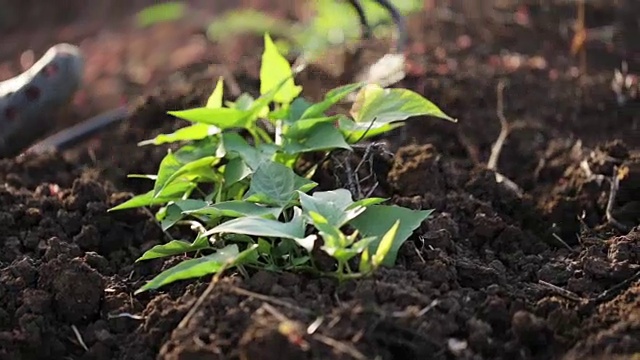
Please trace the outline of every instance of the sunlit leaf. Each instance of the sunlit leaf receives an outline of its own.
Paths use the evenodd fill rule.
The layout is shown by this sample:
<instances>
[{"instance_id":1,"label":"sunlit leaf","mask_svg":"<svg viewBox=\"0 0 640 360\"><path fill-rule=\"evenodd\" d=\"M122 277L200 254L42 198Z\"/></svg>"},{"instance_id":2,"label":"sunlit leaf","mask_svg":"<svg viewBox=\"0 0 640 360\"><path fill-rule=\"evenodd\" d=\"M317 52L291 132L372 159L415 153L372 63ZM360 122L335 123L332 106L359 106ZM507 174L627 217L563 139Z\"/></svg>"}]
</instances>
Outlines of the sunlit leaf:
<instances>
[{"instance_id":1,"label":"sunlit leaf","mask_svg":"<svg viewBox=\"0 0 640 360\"><path fill-rule=\"evenodd\" d=\"M207 100L206 107L212 109L221 108L223 104L223 100L224 82L222 77L220 77L212 93Z\"/></svg>"},{"instance_id":2,"label":"sunlit leaf","mask_svg":"<svg viewBox=\"0 0 640 360\"><path fill-rule=\"evenodd\" d=\"M163 188L157 196L154 196L154 191L152 190L144 194L138 195L108 210L113 211L136 208L155 205L165 204L172 201L181 199L183 195L191 190L195 185L190 182L175 182Z\"/></svg>"},{"instance_id":3,"label":"sunlit leaf","mask_svg":"<svg viewBox=\"0 0 640 360\"><path fill-rule=\"evenodd\" d=\"M379 243L376 251L372 258L372 266L376 267L384 263L384 261L391 252L396 239L397 232L400 225L400 220L397 220L389 230L384 234Z\"/></svg>"},{"instance_id":4,"label":"sunlit leaf","mask_svg":"<svg viewBox=\"0 0 640 360\"><path fill-rule=\"evenodd\" d=\"M186 14L186 5L179 1L175 1L173 2L166 2L162 4L153 5L143 9L136 16L138 25L141 27L146 27L157 23L181 19Z\"/></svg>"},{"instance_id":5,"label":"sunlit leaf","mask_svg":"<svg viewBox=\"0 0 640 360\"><path fill-rule=\"evenodd\" d=\"M240 234L264 237L269 237L293 239L304 239L304 235L305 225L304 220L300 214L301 210L297 209L296 213L290 222L282 222L275 220L258 217L243 217L231 220L221 224L206 232L206 235L211 235L219 233L229 233Z\"/></svg>"},{"instance_id":6,"label":"sunlit leaf","mask_svg":"<svg viewBox=\"0 0 640 360\"><path fill-rule=\"evenodd\" d=\"M189 252L193 252L205 249L210 248L209 239L201 234L200 233L192 243L180 240L173 240L168 243L155 246L147 251L139 258L135 261L137 262L159 258L183 254Z\"/></svg>"},{"instance_id":7,"label":"sunlit leaf","mask_svg":"<svg viewBox=\"0 0 640 360\"><path fill-rule=\"evenodd\" d=\"M230 244L210 255L184 261L160 273L149 282L136 291L134 294L138 294L145 291L158 288L176 281L200 277L218 272L226 267L239 263L241 259L248 256L251 252L255 251L255 245L240 253L237 244Z\"/></svg>"},{"instance_id":8,"label":"sunlit leaf","mask_svg":"<svg viewBox=\"0 0 640 360\"><path fill-rule=\"evenodd\" d=\"M249 115L251 114L244 110L229 108L218 108L198 107L193 109L174 111L169 111L168 114L184 120L196 123L211 125L215 126L223 130L237 128L247 128L249 125Z\"/></svg>"},{"instance_id":9,"label":"sunlit leaf","mask_svg":"<svg viewBox=\"0 0 640 360\"><path fill-rule=\"evenodd\" d=\"M356 122L363 123L370 123L374 121L377 123L382 124L404 120L410 117L419 116L431 116L455 122L457 121L446 114L437 106L417 93L407 89L395 88L385 89L376 84L369 84L361 89L358 93L350 112Z\"/></svg>"},{"instance_id":10,"label":"sunlit leaf","mask_svg":"<svg viewBox=\"0 0 640 360\"><path fill-rule=\"evenodd\" d=\"M260 71L260 93L264 95L279 85L283 80L288 79L285 83L274 96L274 101L287 104L291 103L302 91L302 87L295 84L291 67L288 61L280 53L269 35L265 33L264 38L265 48L262 57L262 61Z\"/></svg>"}]
</instances>

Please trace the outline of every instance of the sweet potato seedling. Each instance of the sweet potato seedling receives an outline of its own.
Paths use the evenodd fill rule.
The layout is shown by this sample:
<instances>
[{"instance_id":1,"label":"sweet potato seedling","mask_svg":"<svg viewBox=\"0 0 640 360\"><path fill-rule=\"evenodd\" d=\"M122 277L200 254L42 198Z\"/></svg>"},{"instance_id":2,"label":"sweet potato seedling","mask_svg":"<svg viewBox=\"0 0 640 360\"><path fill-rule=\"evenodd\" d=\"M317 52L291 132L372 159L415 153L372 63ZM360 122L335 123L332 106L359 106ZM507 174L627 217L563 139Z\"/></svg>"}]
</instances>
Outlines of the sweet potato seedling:
<instances>
[{"instance_id":1,"label":"sweet potato seedling","mask_svg":"<svg viewBox=\"0 0 640 360\"><path fill-rule=\"evenodd\" d=\"M260 97L254 98L245 93L232 102L223 103L223 79L219 80L205 106L169 113L192 124L170 134L163 134L140 144L145 146L179 142L184 144L176 152L169 151L159 166L157 174L143 176L154 181L153 189L111 209L111 211L156 205L161 206L156 216L164 231L178 224L189 223L197 232L193 241L175 240L154 247L142 255L140 261L194 252L194 257L164 271L137 291L156 289L171 282L208 275L233 266L259 268L275 271L306 271L343 280L367 275L381 266L394 264L399 247L432 211L424 210L416 211L386 204L383 198L355 199L347 189L311 192L317 185L311 178L313 171L301 175L296 172L296 163L303 154L313 152L327 153L337 149L350 150L353 144L396 128L410 117L424 115L453 120L435 105L415 92L404 89L387 89L371 84L349 84L329 91L321 102L312 103L301 97L302 87L296 84L294 70L266 34L260 74ZM357 91L350 115L326 115L328 109ZM336 263L329 269L317 265L313 254L318 245Z\"/></svg>"}]
</instances>

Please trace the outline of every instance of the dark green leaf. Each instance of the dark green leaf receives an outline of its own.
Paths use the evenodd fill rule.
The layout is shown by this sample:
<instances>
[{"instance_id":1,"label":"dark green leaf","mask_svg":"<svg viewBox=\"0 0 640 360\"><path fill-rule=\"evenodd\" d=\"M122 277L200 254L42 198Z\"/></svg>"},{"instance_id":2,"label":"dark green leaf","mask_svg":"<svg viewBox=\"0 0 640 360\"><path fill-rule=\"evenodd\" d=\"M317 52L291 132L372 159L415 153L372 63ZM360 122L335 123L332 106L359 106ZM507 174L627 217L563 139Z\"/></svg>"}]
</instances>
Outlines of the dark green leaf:
<instances>
[{"instance_id":1,"label":"dark green leaf","mask_svg":"<svg viewBox=\"0 0 640 360\"><path fill-rule=\"evenodd\" d=\"M224 185L225 189L242 180L248 177L252 172L251 170L241 158L233 158L225 165L224 174Z\"/></svg>"},{"instance_id":2,"label":"dark green leaf","mask_svg":"<svg viewBox=\"0 0 640 360\"><path fill-rule=\"evenodd\" d=\"M289 139L285 138L285 143L283 146L283 150L288 154L297 154L301 153L325 150L341 149L350 150L351 148L340 131L335 128L333 124L323 123L315 126L311 129L306 137L302 139Z\"/></svg>"},{"instance_id":3,"label":"dark green leaf","mask_svg":"<svg viewBox=\"0 0 640 360\"><path fill-rule=\"evenodd\" d=\"M432 210L413 210L397 206L375 205L368 208L356 218L352 220L349 224L355 228L365 237L376 237L376 241L372 242L369 248L370 253L375 253L382 238L394 224L398 220L400 220L400 225L391 247L383 262L384 266L391 266L395 263L398 251L401 246L430 214L434 211Z\"/></svg>"}]
</instances>

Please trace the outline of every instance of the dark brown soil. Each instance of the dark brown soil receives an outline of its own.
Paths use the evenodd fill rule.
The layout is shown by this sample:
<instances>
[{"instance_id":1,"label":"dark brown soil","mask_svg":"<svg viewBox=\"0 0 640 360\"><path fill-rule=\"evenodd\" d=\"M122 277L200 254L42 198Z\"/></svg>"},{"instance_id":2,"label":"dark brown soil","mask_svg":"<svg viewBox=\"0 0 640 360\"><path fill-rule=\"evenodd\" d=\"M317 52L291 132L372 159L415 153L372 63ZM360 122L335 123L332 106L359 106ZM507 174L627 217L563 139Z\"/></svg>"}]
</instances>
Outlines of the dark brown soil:
<instances>
[{"instance_id":1,"label":"dark brown soil","mask_svg":"<svg viewBox=\"0 0 640 360\"><path fill-rule=\"evenodd\" d=\"M80 43L88 58L87 83L61 127L116 104L123 98L140 105L125 123L66 153L21 157L0 162L0 359L589 359L638 359L640 352L640 118L637 102L619 108L608 84L619 57L597 49L589 54L589 74L579 81L568 43L548 16L530 17L536 27L506 26L484 23L453 24L418 15L411 19L411 74L400 84L428 97L461 122L454 124L432 119L412 119L406 132L395 134L389 139L395 155L388 173L379 173L387 196L397 205L437 210L402 248L397 266L381 270L371 278L343 284L296 274L253 273L247 280L239 274L225 274L199 308L185 319L211 278L179 283L134 297L137 287L181 259L133 263L145 250L166 240L148 210L107 213L107 209L150 187L150 183L125 177L131 173L154 173L166 147L136 147L137 142L182 125L165 111L203 104L221 70L208 68L207 63L224 63L244 91L256 92L261 38L248 36L226 45L202 42L200 25L190 19L141 30L121 18L115 27L86 32ZM516 125L502 151L497 170L520 187L511 189L484 166L499 132L496 86L506 80L504 115ZM11 31L2 42L51 38L33 45L38 54L55 41L58 28L25 28ZM303 83L316 94L336 82L319 72L306 74ZM3 55L3 78L16 73L21 49ZM607 215L613 169L622 169L617 194Z\"/></svg>"}]
</instances>

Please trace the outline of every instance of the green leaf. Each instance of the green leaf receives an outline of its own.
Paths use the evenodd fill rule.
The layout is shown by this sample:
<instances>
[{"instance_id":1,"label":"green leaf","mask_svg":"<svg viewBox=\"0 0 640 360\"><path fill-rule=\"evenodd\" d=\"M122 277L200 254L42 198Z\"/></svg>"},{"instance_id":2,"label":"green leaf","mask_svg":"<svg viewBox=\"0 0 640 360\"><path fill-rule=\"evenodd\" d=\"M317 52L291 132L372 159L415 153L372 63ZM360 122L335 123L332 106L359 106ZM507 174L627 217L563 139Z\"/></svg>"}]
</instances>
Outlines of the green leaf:
<instances>
[{"instance_id":1,"label":"green leaf","mask_svg":"<svg viewBox=\"0 0 640 360\"><path fill-rule=\"evenodd\" d=\"M180 163L184 164L200 159L210 156L214 154L219 145L219 137L207 137L207 138L199 140L194 141L183 146L174 152L175 157Z\"/></svg>"},{"instance_id":2,"label":"green leaf","mask_svg":"<svg viewBox=\"0 0 640 360\"><path fill-rule=\"evenodd\" d=\"M242 93L234 102L228 102L226 106L240 110L250 110L252 105L253 104L255 100L250 94L246 93Z\"/></svg>"},{"instance_id":3,"label":"green leaf","mask_svg":"<svg viewBox=\"0 0 640 360\"><path fill-rule=\"evenodd\" d=\"M276 218L280 213L281 209L263 206L251 202L232 200L218 203L196 209L192 209L184 211L185 214L196 215L205 215L211 217L247 217L267 217Z\"/></svg>"},{"instance_id":4,"label":"green leaf","mask_svg":"<svg viewBox=\"0 0 640 360\"><path fill-rule=\"evenodd\" d=\"M347 247L348 243L344 234L336 227L330 224L326 218L320 214L314 211L310 211L308 214L313 223L313 225L319 232L324 241L322 248L328 255L333 256L338 251Z\"/></svg>"},{"instance_id":5,"label":"green leaf","mask_svg":"<svg viewBox=\"0 0 640 360\"><path fill-rule=\"evenodd\" d=\"M164 170L162 176L158 175L158 179L154 185L154 192L156 196L169 184L178 179L184 175L187 176L196 177L202 175L208 175L208 172L211 172L212 166L218 162L219 162L219 158L212 156L208 156L188 163L181 166L176 166L174 160L169 160L171 161ZM203 172L204 169L207 172Z\"/></svg>"},{"instance_id":6,"label":"green leaf","mask_svg":"<svg viewBox=\"0 0 640 360\"><path fill-rule=\"evenodd\" d=\"M221 156L231 158L228 154L239 156L244 159L248 159L247 163L249 163L255 158L257 158L257 150L252 146L239 134L235 132L224 132L221 137L221 139L217 153Z\"/></svg>"},{"instance_id":7,"label":"green leaf","mask_svg":"<svg viewBox=\"0 0 640 360\"><path fill-rule=\"evenodd\" d=\"M340 228L348 222L353 219L367 209L363 207L356 207L347 211L347 209L353 204L352 195L347 189L337 189L330 191L317 191L311 196L299 191L300 202L302 209L305 214L316 213L320 215L328 224L336 228Z\"/></svg>"},{"instance_id":8,"label":"green leaf","mask_svg":"<svg viewBox=\"0 0 640 360\"><path fill-rule=\"evenodd\" d=\"M167 231L171 227L183 218L182 209L181 211L180 207L174 204L169 204L166 208L161 221L161 227L163 231Z\"/></svg>"},{"instance_id":9,"label":"green leaf","mask_svg":"<svg viewBox=\"0 0 640 360\"><path fill-rule=\"evenodd\" d=\"M326 111L345 97L351 93L361 88L365 83L356 83L342 86L331 90L325 95L324 100L309 107L305 111L300 117L300 119L304 119L315 118L324 116L325 111Z\"/></svg>"},{"instance_id":10,"label":"green leaf","mask_svg":"<svg viewBox=\"0 0 640 360\"><path fill-rule=\"evenodd\" d=\"M210 248L209 241L207 237L199 233L193 243L180 240L173 240L168 243L155 246L147 251L139 258L135 261L137 262L159 258L178 255Z\"/></svg>"},{"instance_id":11,"label":"green leaf","mask_svg":"<svg viewBox=\"0 0 640 360\"><path fill-rule=\"evenodd\" d=\"M400 221L400 225L391 248L383 261L383 265L387 266L391 266L395 263L398 251L400 247L433 211L434 210L413 210L397 206L375 205L368 208L356 218L348 223L358 230L365 237L372 236L377 238L370 246L369 251L374 254L382 238L398 219Z\"/></svg>"},{"instance_id":12,"label":"green leaf","mask_svg":"<svg viewBox=\"0 0 640 360\"><path fill-rule=\"evenodd\" d=\"M139 142L138 145L141 146L153 144L158 145L166 143L171 143L181 141L199 140L220 133L221 129L216 126L203 123L197 123L190 126L182 128L170 134L161 134L152 139ZM210 96L205 107L209 109L216 109L222 107L223 95L223 78L220 77L214 90Z\"/></svg>"},{"instance_id":13,"label":"green leaf","mask_svg":"<svg viewBox=\"0 0 640 360\"><path fill-rule=\"evenodd\" d=\"M237 182L228 187L225 187L225 197L220 199L219 201L240 201L243 197L247 190L249 185L247 182L243 181L241 182Z\"/></svg>"},{"instance_id":14,"label":"green leaf","mask_svg":"<svg viewBox=\"0 0 640 360\"><path fill-rule=\"evenodd\" d=\"M251 170L241 158L233 158L225 165L224 172L224 188L226 189L238 182L246 178L253 173Z\"/></svg>"},{"instance_id":15,"label":"green leaf","mask_svg":"<svg viewBox=\"0 0 640 360\"><path fill-rule=\"evenodd\" d=\"M182 163L178 160L173 152L169 151L165 156L161 162L159 168L153 191L154 196L158 196L159 192L169 183L168 179L172 177L172 175L182 167Z\"/></svg>"},{"instance_id":16,"label":"green leaf","mask_svg":"<svg viewBox=\"0 0 640 360\"><path fill-rule=\"evenodd\" d=\"M306 137L301 139L291 139L285 138L285 141L283 145L283 151L288 154L296 154L315 151L339 149L351 150L342 133L331 124L327 123L323 123L315 126L311 129Z\"/></svg>"},{"instance_id":17,"label":"green leaf","mask_svg":"<svg viewBox=\"0 0 640 360\"><path fill-rule=\"evenodd\" d=\"M269 161L270 155L266 147L262 147L256 148L252 146L240 135L234 132L223 133L222 138L218 152L223 156L227 156L227 154L240 156L249 167L251 169L255 171L262 162Z\"/></svg>"},{"instance_id":18,"label":"green leaf","mask_svg":"<svg viewBox=\"0 0 640 360\"><path fill-rule=\"evenodd\" d=\"M186 213L209 205L210 204L206 201L197 199L186 199L182 200L178 200L173 203L180 208L183 213Z\"/></svg>"},{"instance_id":19,"label":"green leaf","mask_svg":"<svg viewBox=\"0 0 640 360\"><path fill-rule=\"evenodd\" d=\"M297 196L297 190L315 183L299 176L291 169L277 162L269 161L259 165L252 176L249 189L245 196L245 200L254 201L253 199L273 205L284 207L288 206Z\"/></svg>"},{"instance_id":20,"label":"green leaf","mask_svg":"<svg viewBox=\"0 0 640 360\"><path fill-rule=\"evenodd\" d=\"M371 197L373 198L365 198L357 201L351 204L347 209L356 208L354 207L360 206L367 207L379 204L388 200L388 199L376 197Z\"/></svg>"},{"instance_id":21,"label":"green leaf","mask_svg":"<svg viewBox=\"0 0 640 360\"><path fill-rule=\"evenodd\" d=\"M400 224L400 220L397 220L394 224L384 235L379 243L378 247L375 253L372 258L372 266L377 267L384 263L384 261L390 253L395 242L396 237Z\"/></svg>"},{"instance_id":22,"label":"green leaf","mask_svg":"<svg viewBox=\"0 0 640 360\"><path fill-rule=\"evenodd\" d=\"M283 80L288 79L285 83L274 96L273 100L279 103L290 104L301 92L303 87L295 85L291 67L288 61L280 53L269 35L265 33L264 38L265 47L262 56L262 60L260 72L260 92L262 96L278 86Z\"/></svg>"},{"instance_id":23,"label":"green leaf","mask_svg":"<svg viewBox=\"0 0 640 360\"><path fill-rule=\"evenodd\" d=\"M271 243L261 238L259 238L257 243L258 245L258 251L260 254L269 255L271 255L270 254L272 247Z\"/></svg>"},{"instance_id":24,"label":"green leaf","mask_svg":"<svg viewBox=\"0 0 640 360\"><path fill-rule=\"evenodd\" d=\"M300 138L308 134L311 130L311 129L317 125L325 123L334 124L338 120L339 116L324 117L310 118L297 120L291 124L283 135L288 138L295 139Z\"/></svg>"},{"instance_id":25,"label":"green leaf","mask_svg":"<svg viewBox=\"0 0 640 360\"><path fill-rule=\"evenodd\" d=\"M219 233L229 233L240 234L263 237L270 237L292 239L292 240L304 238L305 225L304 220L301 215L301 210L294 208L294 218L289 222L285 223L270 219L266 219L261 217L244 217L231 220L217 226L204 233L208 236Z\"/></svg>"},{"instance_id":26,"label":"green leaf","mask_svg":"<svg viewBox=\"0 0 640 360\"><path fill-rule=\"evenodd\" d=\"M257 10L239 7L234 10L226 11L222 14L219 14L214 21L209 24L207 30L207 34L208 38L216 42L223 41L234 41L234 36L245 33L253 34L260 36L267 32L284 36L291 35L294 24L286 21L280 16L277 17Z\"/></svg>"},{"instance_id":27,"label":"green leaf","mask_svg":"<svg viewBox=\"0 0 640 360\"><path fill-rule=\"evenodd\" d=\"M444 113L434 104L417 93L407 89L394 88L390 89L385 89L375 84L369 84L360 90L352 107L350 112L356 122L363 123L369 123L374 121L381 124L405 120L410 117L419 116L431 116L455 122L457 121Z\"/></svg>"},{"instance_id":28,"label":"green leaf","mask_svg":"<svg viewBox=\"0 0 640 360\"><path fill-rule=\"evenodd\" d=\"M138 195L108 210L109 212L113 211L136 208L147 206L158 205L167 203L171 201L181 199L183 195L193 189L194 184L190 182L177 182L166 186L156 197L153 190L152 190L144 194Z\"/></svg>"},{"instance_id":29,"label":"green leaf","mask_svg":"<svg viewBox=\"0 0 640 360\"><path fill-rule=\"evenodd\" d=\"M299 256L301 257L296 257L292 259L292 265L295 267L299 267L304 265L310 261L311 260L310 256Z\"/></svg>"},{"instance_id":30,"label":"green leaf","mask_svg":"<svg viewBox=\"0 0 640 360\"><path fill-rule=\"evenodd\" d=\"M240 253L237 245L231 244L211 255L184 261L175 266L164 271L159 274L149 282L143 286L134 293L136 295L142 292L152 289L156 289L173 282L192 278L196 278L215 273L221 270L225 269L225 267L239 264L245 258L255 251L255 246L250 247Z\"/></svg>"},{"instance_id":31,"label":"green leaf","mask_svg":"<svg viewBox=\"0 0 640 360\"><path fill-rule=\"evenodd\" d=\"M292 199L292 194L296 191L294 181L295 173L289 168L277 162L267 162L259 165L252 177L249 190L246 195L246 199L256 194L264 195L273 205L286 206Z\"/></svg>"},{"instance_id":32,"label":"green leaf","mask_svg":"<svg viewBox=\"0 0 640 360\"><path fill-rule=\"evenodd\" d=\"M209 204L205 201L193 199L187 199L185 200L179 200L167 206L165 212L164 217L161 221L161 226L163 231L167 231L171 227L184 218L185 213L189 211L194 209L198 209L204 207Z\"/></svg>"},{"instance_id":33,"label":"green leaf","mask_svg":"<svg viewBox=\"0 0 640 360\"><path fill-rule=\"evenodd\" d=\"M299 251L299 246L295 240L287 238L283 238L276 242L272 250L271 254L274 259L281 259L287 261L291 261L291 259L295 257Z\"/></svg>"},{"instance_id":34,"label":"green leaf","mask_svg":"<svg viewBox=\"0 0 640 360\"><path fill-rule=\"evenodd\" d=\"M230 108L218 108L198 107L193 109L174 111L169 111L168 114L187 121L215 126L223 130L238 128L247 128L249 125L249 114L247 111Z\"/></svg>"},{"instance_id":35,"label":"green leaf","mask_svg":"<svg viewBox=\"0 0 640 360\"><path fill-rule=\"evenodd\" d=\"M365 249L362 247L349 247L347 248L337 249L333 252L332 257L339 261L344 263L350 260L357 255L362 253ZM368 243L367 243L363 245L368 245Z\"/></svg>"},{"instance_id":36,"label":"green leaf","mask_svg":"<svg viewBox=\"0 0 640 360\"><path fill-rule=\"evenodd\" d=\"M342 132L349 143L355 143L362 140L387 133L404 125L403 123L380 123L376 122L372 123L357 123L352 120L342 116L338 121L339 123L339 128Z\"/></svg>"},{"instance_id":37,"label":"green leaf","mask_svg":"<svg viewBox=\"0 0 640 360\"><path fill-rule=\"evenodd\" d=\"M289 125L301 119L303 115L308 109L314 105L314 104L308 101L302 97L297 97L290 105L288 111L288 115L285 120ZM322 114L315 117L321 117L324 115Z\"/></svg>"},{"instance_id":38,"label":"green leaf","mask_svg":"<svg viewBox=\"0 0 640 360\"><path fill-rule=\"evenodd\" d=\"M198 123L180 129L172 133L166 134L161 134L152 139L142 141L138 143L139 146L152 145L160 145L166 143L171 143L181 141L199 140L214 135L218 134L222 131L218 127L210 125Z\"/></svg>"},{"instance_id":39,"label":"green leaf","mask_svg":"<svg viewBox=\"0 0 640 360\"><path fill-rule=\"evenodd\" d=\"M223 102L223 96L224 82L222 77L219 77L217 84L212 93L208 99L205 107L211 109L222 108Z\"/></svg>"},{"instance_id":40,"label":"green leaf","mask_svg":"<svg viewBox=\"0 0 640 360\"><path fill-rule=\"evenodd\" d=\"M182 2L176 1L150 6L145 8L136 15L138 26L145 27L162 22L176 20L182 18L186 12L186 6Z\"/></svg>"},{"instance_id":41,"label":"green leaf","mask_svg":"<svg viewBox=\"0 0 640 360\"><path fill-rule=\"evenodd\" d=\"M372 271L373 267L371 263L371 258L368 247L363 250L361 257L359 265L359 272L366 274Z\"/></svg>"}]
</instances>

